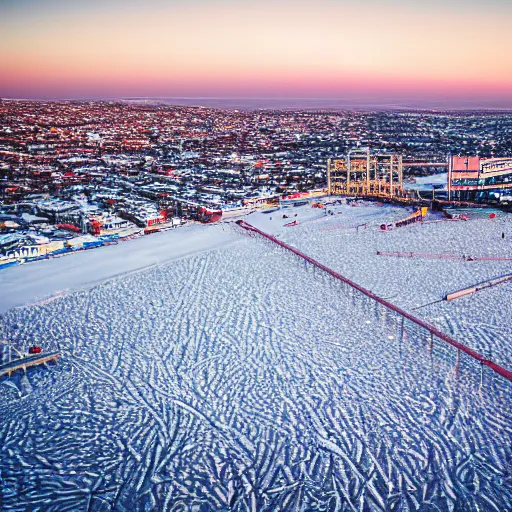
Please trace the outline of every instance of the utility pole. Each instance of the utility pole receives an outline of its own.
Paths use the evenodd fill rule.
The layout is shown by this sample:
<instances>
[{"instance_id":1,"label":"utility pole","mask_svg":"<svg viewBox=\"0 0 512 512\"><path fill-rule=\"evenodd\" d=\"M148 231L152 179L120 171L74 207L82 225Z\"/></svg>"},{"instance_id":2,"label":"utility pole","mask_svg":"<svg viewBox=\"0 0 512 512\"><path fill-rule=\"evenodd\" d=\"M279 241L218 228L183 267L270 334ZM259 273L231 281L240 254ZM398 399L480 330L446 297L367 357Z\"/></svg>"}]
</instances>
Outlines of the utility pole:
<instances>
[{"instance_id":1,"label":"utility pole","mask_svg":"<svg viewBox=\"0 0 512 512\"><path fill-rule=\"evenodd\" d=\"M366 175L366 194L370 194L370 147L367 148Z\"/></svg>"},{"instance_id":2,"label":"utility pole","mask_svg":"<svg viewBox=\"0 0 512 512\"><path fill-rule=\"evenodd\" d=\"M448 201L451 201L452 179L452 171L453 159L450 153L448 156L448 175L447 179L448 197Z\"/></svg>"},{"instance_id":3,"label":"utility pole","mask_svg":"<svg viewBox=\"0 0 512 512\"><path fill-rule=\"evenodd\" d=\"M394 157L392 154L390 157L390 173L389 177L390 181L389 191L390 193L390 197L394 196L393 195L393 171L394 161Z\"/></svg>"},{"instance_id":4,"label":"utility pole","mask_svg":"<svg viewBox=\"0 0 512 512\"><path fill-rule=\"evenodd\" d=\"M329 157L327 164L327 183L328 193L329 197L332 193L331 178L331 160Z\"/></svg>"}]
</instances>

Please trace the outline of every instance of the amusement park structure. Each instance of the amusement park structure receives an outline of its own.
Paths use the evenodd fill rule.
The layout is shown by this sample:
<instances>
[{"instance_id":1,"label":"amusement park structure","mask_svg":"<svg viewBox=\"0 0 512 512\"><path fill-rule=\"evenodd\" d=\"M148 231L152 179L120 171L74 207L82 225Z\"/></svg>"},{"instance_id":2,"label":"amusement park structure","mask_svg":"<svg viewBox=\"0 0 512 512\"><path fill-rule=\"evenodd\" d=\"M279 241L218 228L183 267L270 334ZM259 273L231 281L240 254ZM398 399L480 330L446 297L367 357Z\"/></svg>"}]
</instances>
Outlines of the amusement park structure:
<instances>
[{"instance_id":1,"label":"amusement park structure","mask_svg":"<svg viewBox=\"0 0 512 512\"><path fill-rule=\"evenodd\" d=\"M369 148L357 148L349 151L345 157L338 159L329 159L327 170L328 194L384 197L393 198L405 197L403 186L403 168L402 155L394 153L371 153Z\"/></svg>"},{"instance_id":2,"label":"amusement park structure","mask_svg":"<svg viewBox=\"0 0 512 512\"><path fill-rule=\"evenodd\" d=\"M512 202L512 158L483 158L476 156L449 156L443 161L432 162L420 161L404 161L401 154L382 152L373 152L368 148L354 148L342 157L328 160L327 171L328 195L343 195L401 200L408 202L419 199L412 190L405 190L403 184L403 171L408 168L435 168L439 170L447 170L447 201L486 202L490 201L508 203Z\"/></svg>"}]
</instances>

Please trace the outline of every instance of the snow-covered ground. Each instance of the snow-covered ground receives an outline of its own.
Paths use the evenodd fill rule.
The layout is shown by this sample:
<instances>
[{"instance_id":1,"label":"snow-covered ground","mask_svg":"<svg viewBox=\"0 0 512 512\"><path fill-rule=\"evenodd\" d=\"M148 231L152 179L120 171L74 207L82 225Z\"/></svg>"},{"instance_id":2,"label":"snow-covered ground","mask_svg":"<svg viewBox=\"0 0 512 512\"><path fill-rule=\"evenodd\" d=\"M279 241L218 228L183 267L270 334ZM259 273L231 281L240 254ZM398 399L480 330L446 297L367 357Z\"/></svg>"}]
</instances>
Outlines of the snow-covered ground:
<instances>
[{"instance_id":1,"label":"snow-covered ground","mask_svg":"<svg viewBox=\"0 0 512 512\"><path fill-rule=\"evenodd\" d=\"M123 241L118 244L91 250L68 254L62 257L49 259L0 270L0 314L13 307L41 301L99 283L105 280L167 261L192 255L199 252L229 244L237 239L228 230L210 226L192 225L175 230L156 233L132 240Z\"/></svg>"},{"instance_id":2,"label":"snow-covered ground","mask_svg":"<svg viewBox=\"0 0 512 512\"><path fill-rule=\"evenodd\" d=\"M448 173L440 173L438 174L430 175L428 176L416 177L414 183L404 182L404 188L408 189L425 191L428 190L432 190L432 186L445 186L442 188L447 188L447 179Z\"/></svg>"},{"instance_id":3,"label":"snow-covered ground","mask_svg":"<svg viewBox=\"0 0 512 512\"><path fill-rule=\"evenodd\" d=\"M57 288L81 288L45 303L11 309L3 313L0 336L24 347L33 343L62 349L62 359L49 369L35 368L25 376L16 375L0 385L0 476L3 485L1 509L58 511L207 510L510 510L512 506L512 408L509 382L463 356L457 366L454 351L438 342L431 348L425 334L407 323L402 330L400 319L278 247L233 225L207 226L193 244L195 231L183 234L181 253L165 234L159 235L168 252L134 241L129 257L134 267L126 268L122 250L107 261L124 276L99 282L96 276L61 282ZM511 222L508 217L409 226L383 233L377 226L406 216L407 208L365 206L336 208L333 216L311 208L290 209L285 212L252 215L248 220L408 310L439 299L445 292L510 271L510 263L395 259L375 255L377 250L417 250L423 252L461 252L477 256L510 253ZM449 303L441 302L415 311L465 343L491 352L502 361L510 361L510 283ZM78 267L87 274L100 263L90 262ZM146 255L137 266L153 265L136 272L138 249ZM282 228L297 213L299 226ZM23 301L34 301L27 283ZM66 265L79 255L53 261Z\"/></svg>"}]
</instances>

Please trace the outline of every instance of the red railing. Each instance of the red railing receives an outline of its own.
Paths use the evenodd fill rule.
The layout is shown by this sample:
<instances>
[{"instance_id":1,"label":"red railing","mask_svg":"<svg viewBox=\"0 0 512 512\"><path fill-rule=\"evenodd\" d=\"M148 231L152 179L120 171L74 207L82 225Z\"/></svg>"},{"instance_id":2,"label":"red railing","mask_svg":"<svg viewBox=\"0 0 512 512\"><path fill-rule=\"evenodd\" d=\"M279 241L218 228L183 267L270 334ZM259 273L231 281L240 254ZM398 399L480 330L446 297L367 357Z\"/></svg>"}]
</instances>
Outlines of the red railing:
<instances>
[{"instance_id":1,"label":"red railing","mask_svg":"<svg viewBox=\"0 0 512 512\"><path fill-rule=\"evenodd\" d=\"M445 254L419 253L408 251L397 252L381 251L377 251L377 255L381 256L398 257L417 258L440 259L449 259L469 261L512 261L512 257L476 257L467 255Z\"/></svg>"},{"instance_id":2,"label":"red railing","mask_svg":"<svg viewBox=\"0 0 512 512\"><path fill-rule=\"evenodd\" d=\"M512 371L506 369L486 358L442 332L435 327L409 313L401 308L378 296L361 286L333 270L285 243L242 220L238 220L237 224L244 229L256 233L291 252L337 279L345 283L375 301L428 331L433 335L468 355L507 379L512 382Z\"/></svg>"}]
</instances>

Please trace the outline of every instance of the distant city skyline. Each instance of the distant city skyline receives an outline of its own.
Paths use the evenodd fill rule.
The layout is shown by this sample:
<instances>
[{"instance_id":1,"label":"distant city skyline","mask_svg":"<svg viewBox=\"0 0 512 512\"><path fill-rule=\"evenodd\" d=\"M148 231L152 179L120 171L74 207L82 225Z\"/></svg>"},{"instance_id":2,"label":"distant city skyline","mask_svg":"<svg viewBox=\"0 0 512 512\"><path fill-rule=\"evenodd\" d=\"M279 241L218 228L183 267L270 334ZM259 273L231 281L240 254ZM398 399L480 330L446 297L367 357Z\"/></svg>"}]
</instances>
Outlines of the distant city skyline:
<instances>
[{"instance_id":1,"label":"distant city skyline","mask_svg":"<svg viewBox=\"0 0 512 512\"><path fill-rule=\"evenodd\" d=\"M280 99L286 102L303 98L337 102L340 107L375 106L458 108L512 108L512 32L508 29L512 18L512 6L504 1L454 0L448 7L440 1L367 0L261 1L151 0L144 2L112 0L84 2L5 0L0 3L0 98L48 99L152 97L209 98L255 98L271 104Z\"/></svg>"}]
</instances>

